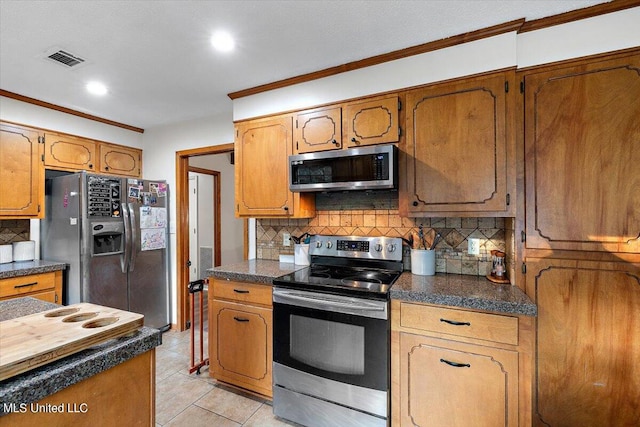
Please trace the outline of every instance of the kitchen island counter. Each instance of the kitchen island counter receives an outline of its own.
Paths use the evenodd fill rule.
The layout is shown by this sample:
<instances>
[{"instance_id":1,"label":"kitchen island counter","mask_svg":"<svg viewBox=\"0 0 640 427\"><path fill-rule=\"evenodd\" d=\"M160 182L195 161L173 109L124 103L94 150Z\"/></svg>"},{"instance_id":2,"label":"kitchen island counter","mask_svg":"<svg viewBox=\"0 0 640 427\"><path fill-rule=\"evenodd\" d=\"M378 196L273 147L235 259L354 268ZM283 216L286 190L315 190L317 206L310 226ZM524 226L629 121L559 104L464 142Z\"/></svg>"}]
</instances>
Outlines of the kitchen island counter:
<instances>
[{"instance_id":1,"label":"kitchen island counter","mask_svg":"<svg viewBox=\"0 0 640 427\"><path fill-rule=\"evenodd\" d=\"M109 340L64 358L5 380L0 383L0 416L11 418L9 424L22 422L30 416L68 416L74 414L38 414L30 413L31 404L45 402L49 404L86 405L87 414L76 414L83 417L83 421L88 421L89 415L97 422L96 416L119 411L118 402L131 397L124 396L108 395L108 385L112 383L122 388L120 394L129 395L137 390L126 390L128 379L134 380L139 383L140 393L148 389L155 395L155 347L161 344L161 334L157 329L143 327L132 335ZM0 301L0 321L7 320L56 308L61 306L28 297ZM137 408L137 417L154 416L155 408ZM127 420L127 414L123 412L123 419ZM91 403L98 396L97 403ZM26 412L8 414L8 412Z\"/></svg>"},{"instance_id":2,"label":"kitchen island counter","mask_svg":"<svg viewBox=\"0 0 640 427\"><path fill-rule=\"evenodd\" d=\"M496 284L488 281L485 277L479 276L439 273L433 276L414 275L409 272L404 272L393 285L390 290L390 298L392 299L471 309L518 315L537 316L537 307L525 293L517 287L509 284Z\"/></svg>"},{"instance_id":3,"label":"kitchen island counter","mask_svg":"<svg viewBox=\"0 0 640 427\"><path fill-rule=\"evenodd\" d=\"M209 276L218 279L259 283L271 285L274 278L287 274L300 269L306 268L307 266L292 264L294 263L283 263L271 260L254 260L256 259L217 267L206 270Z\"/></svg>"},{"instance_id":4,"label":"kitchen island counter","mask_svg":"<svg viewBox=\"0 0 640 427\"><path fill-rule=\"evenodd\" d=\"M0 279L19 277L28 275L46 273L54 271L64 270L67 266L67 263L42 260L34 260L32 261L23 261L0 264Z\"/></svg>"}]
</instances>

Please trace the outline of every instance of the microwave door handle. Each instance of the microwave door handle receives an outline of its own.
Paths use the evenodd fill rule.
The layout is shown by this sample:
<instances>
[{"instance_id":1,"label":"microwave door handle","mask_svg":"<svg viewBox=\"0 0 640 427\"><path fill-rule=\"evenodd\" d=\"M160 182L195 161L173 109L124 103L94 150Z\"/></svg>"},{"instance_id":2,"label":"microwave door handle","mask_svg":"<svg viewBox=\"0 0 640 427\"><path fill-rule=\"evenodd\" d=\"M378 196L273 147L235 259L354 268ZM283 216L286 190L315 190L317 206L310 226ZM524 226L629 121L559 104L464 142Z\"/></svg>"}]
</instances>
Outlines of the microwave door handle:
<instances>
[{"instance_id":1,"label":"microwave door handle","mask_svg":"<svg viewBox=\"0 0 640 427\"><path fill-rule=\"evenodd\" d=\"M129 216L129 212L126 203L122 203L122 213L124 228L124 250L121 256L121 269L123 273L127 273L129 268L130 255L131 249L131 229Z\"/></svg>"},{"instance_id":2,"label":"microwave door handle","mask_svg":"<svg viewBox=\"0 0 640 427\"><path fill-rule=\"evenodd\" d=\"M341 302L329 299L314 298L287 293L279 293L278 296L284 300L288 299L302 301L313 304L320 309L325 308L330 312L332 307L338 307L347 308L351 310L364 311L384 311L386 307L381 306L361 304Z\"/></svg>"},{"instance_id":3,"label":"microwave door handle","mask_svg":"<svg viewBox=\"0 0 640 427\"><path fill-rule=\"evenodd\" d=\"M131 251L130 264L129 271L134 271L135 267L135 263L137 254L137 241L138 237L136 223L137 225L136 216L136 212L133 204L128 204L130 220L131 238Z\"/></svg>"}]
</instances>

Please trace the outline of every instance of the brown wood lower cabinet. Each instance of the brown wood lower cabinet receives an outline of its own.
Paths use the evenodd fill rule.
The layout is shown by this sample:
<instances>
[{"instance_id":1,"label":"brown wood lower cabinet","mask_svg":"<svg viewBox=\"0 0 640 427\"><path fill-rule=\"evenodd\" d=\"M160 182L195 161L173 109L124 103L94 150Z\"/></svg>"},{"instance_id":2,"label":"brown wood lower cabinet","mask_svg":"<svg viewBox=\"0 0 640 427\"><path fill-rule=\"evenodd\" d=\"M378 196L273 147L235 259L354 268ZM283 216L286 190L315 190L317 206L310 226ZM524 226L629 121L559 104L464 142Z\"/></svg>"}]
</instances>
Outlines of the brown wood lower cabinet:
<instances>
[{"instance_id":1,"label":"brown wood lower cabinet","mask_svg":"<svg viewBox=\"0 0 640 427\"><path fill-rule=\"evenodd\" d=\"M538 307L537 331L536 386L534 426L640 426L640 263L624 262L599 262L582 260L529 258L527 262L526 286L528 295L535 296Z\"/></svg>"},{"instance_id":2,"label":"brown wood lower cabinet","mask_svg":"<svg viewBox=\"0 0 640 427\"><path fill-rule=\"evenodd\" d=\"M531 333L533 318L522 316L500 315L426 305L393 300L392 306L392 426L485 426L489 427L527 425L531 424ZM489 338L485 331L496 331L500 339L496 342ZM474 325L480 325L477 331L473 331ZM494 330L491 321L496 320ZM449 324L440 319L450 320Z\"/></svg>"},{"instance_id":3,"label":"brown wood lower cabinet","mask_svg":"<svg viewBox=\"0 0 640 427\"><path fill-rule=\"evenodd\" d=\"M212 279L210 283L209 300L209 326L210 368L211 376L218 380L243 388L267 397L272 397L272 329L271 286L267 285Z\"/></svg>"},{"instance_id":4,"label":"brown wood lower cabinet","mask_svg":"<svg viewBox=\"0 0 640 427\"><path fill-rule=\"evenodd\" d=\"M62 270L58 271L0 279L0 300L3 300L22 297L32 297L53 303L62 304Z\"/></svg>"},{"instance_id":5,"label":"brown wood lower cabinet","mask_svg":"<svg viewBox=\"0 0 640 427\"><path fill-rule=\"evenodd\" d=\"M155 425L155 348L114 367L66 388L24 408L25 412L18 412L5 415L1 419L0 424L4 426L20 427L47 426L60 426L91 427L109 424L113 425L146 427ZM45 409L55 407L56 411Z\"/></svg>"}]
</instances>

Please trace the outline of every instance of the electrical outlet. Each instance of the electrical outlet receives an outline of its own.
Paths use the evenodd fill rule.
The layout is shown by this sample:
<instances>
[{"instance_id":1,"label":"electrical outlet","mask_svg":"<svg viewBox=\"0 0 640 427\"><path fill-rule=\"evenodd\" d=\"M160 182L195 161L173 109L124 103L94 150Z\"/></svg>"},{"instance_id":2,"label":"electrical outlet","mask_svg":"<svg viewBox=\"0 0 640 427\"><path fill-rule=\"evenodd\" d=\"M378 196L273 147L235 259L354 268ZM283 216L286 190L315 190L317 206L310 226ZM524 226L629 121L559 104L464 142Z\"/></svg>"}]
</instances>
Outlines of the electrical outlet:
<instances>
[{"instance_id":1,"label":"electrical outlet","mask_svg":"<svg viewBox=\"0 0 640 427\"><path fill-rule=\"evenodd\" d=\"M480 239L476 238L469 238L468 241L468 254L471 255L479 255L480 251Z\"/></svg>"},{"instance_id":2,"label":"electrical outlet","mask_svg":"<svg viewBox=\"0 0 640 427\"><path fill-rule=\"evenodd\" d=\"M291 244L290 237L291 237L290 233L283 233L283 246L290 246Z\"/></svg>"}]
</instances>

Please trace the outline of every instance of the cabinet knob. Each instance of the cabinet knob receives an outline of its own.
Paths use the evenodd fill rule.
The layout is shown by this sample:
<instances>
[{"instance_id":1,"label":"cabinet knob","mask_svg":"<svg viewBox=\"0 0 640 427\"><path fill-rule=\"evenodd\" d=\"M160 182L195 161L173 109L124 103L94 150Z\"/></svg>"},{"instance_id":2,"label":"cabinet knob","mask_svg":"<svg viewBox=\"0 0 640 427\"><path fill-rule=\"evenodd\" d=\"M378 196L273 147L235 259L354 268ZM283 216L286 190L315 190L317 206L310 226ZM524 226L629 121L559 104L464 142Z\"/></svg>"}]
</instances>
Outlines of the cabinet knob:
<instances>
[{"instance_id":1,"label":"cabinet knob","mask_svg":"<svg viewBox=\"0 0 640 427\"><path fill-rule=\"evenodd\" d=\"M359 141L357 141L355 137L352 137L351 140L351 142L356 144L359 145Z\"/></svg>"},{"instance_id":2,"label":"cabinet knob","mask_svg":"<svg viewBox=\"0 0 640 427\"><path fill-rule=\"evenodd\" d=\"M337 140L334 139L332 142L335 146L339 146L339 142L338 144Z\"/></svg>"},{"instance_id":3,"label":"cabinet knob","mask_svg":"<svg viewBox=\"0 0 640 427\"><path fill-rule=\"evenodd\" d=\"M88 166L90 170L91 169L93 168L93 164L89 164Z\"/></svg>"},{"instance_id":4,"label":"cabinet knob","mask_svg":"<svg viewBox=\"0 0 640 427\"><path fill-rule=\"evenodd\" d=\"M286 206L285 205L283 209L286 211L287 211L290 209Z\"/></svg>"},{"instance_id":5,"label":"cabinet knob","mask_svg":"<svg viewBox=\"0 0 640 427\"><path fill-rule=\"evenodd\" d=\"M415 201L412 203L414 207L417 207L418 206L418 202L416 201Z\"/></svg>"}]
</instances>

